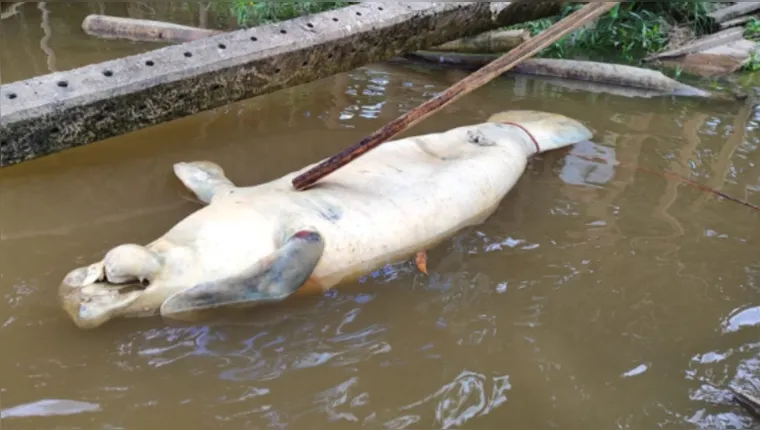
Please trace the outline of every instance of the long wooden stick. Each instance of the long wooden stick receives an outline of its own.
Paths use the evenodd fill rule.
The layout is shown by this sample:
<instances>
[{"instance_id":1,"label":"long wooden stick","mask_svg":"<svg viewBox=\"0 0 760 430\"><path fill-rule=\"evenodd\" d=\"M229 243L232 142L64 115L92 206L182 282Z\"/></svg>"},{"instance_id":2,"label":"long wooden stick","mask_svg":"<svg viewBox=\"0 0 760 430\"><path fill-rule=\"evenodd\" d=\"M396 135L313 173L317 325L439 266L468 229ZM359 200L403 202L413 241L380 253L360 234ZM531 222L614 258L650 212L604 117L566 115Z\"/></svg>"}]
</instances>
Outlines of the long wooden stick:
<instances>
[{"instance_id":1,"label":"long wooden stick","mask_svg":"<svg viewBox=\"0 0 760 430\"><path fill-rule=\"evenodd\" d=\"M292 183L295 189L303 190L336 170L425 119L459 98L480 87L507 71L525 59L534 55L551 44L614 7L618 2L592 2L553 25L534 38L529 40L453 85L439 95L396 119L353 146L328 159L293 179Z\"/></svg>"}]
</instances>

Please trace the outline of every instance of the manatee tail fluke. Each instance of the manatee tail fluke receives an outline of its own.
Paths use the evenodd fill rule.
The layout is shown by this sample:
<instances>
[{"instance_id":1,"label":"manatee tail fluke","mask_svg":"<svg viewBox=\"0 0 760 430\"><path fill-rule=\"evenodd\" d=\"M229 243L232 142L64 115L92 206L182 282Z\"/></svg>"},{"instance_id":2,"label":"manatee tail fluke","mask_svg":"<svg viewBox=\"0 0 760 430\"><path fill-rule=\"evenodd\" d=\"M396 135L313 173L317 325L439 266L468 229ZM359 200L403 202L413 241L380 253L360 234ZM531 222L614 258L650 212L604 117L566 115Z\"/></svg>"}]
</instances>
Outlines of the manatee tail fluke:
<instances>
[{"instance_id":1,"label":"manatee tail fluke","mask_svg":"<svg viewBox=\"0 0 760 430\"><path fill-rule=\"evenodd\" d=\"M504 124L514 126L520 129L519 133L524 136L529 153L541 153L569 146L593 138L593 133L580 122L564 115L540 111L522 110L511 110L494 114L489 118L488 122Z\"/></svg>"},{"instance_id":2,"label":"manatee tail fluke","mask_svg":"<svg viewBox=\"0 0 760 430\"><path fill-rule=\"evenodd\" d=\"M516 133L522 136L526 151L531 155L545 152L569 146L593 138L593 133L579 121L560 114L539 111L521 110L512 110L497 113L491 116L487 122L504 124L519 129ZM729 195L723 192L700 184L690 179L671 172L656 171L648 168L616 161L616 165L641 171L656 174L668 178L674 178L702 190L749 207L756 210L760 210L760 206L748 202ZM579 154L573 156L595 163L595 159Z\"/></svg>"}]
</instances>

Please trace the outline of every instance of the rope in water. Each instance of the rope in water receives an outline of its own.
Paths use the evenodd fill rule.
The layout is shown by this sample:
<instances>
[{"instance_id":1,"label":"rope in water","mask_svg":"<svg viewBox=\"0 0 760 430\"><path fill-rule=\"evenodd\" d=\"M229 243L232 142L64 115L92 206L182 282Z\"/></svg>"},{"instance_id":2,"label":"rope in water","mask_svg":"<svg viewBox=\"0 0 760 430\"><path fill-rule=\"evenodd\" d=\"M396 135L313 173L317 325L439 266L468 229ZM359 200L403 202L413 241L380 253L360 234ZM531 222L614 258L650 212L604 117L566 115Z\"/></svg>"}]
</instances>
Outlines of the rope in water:
<instances>
[{"instance_id":1,"label":"rope in water","mask_svg":"<svg viewBox=\"0 0 760 430\"><path fill-rule=\"evenodd\" d=\"M615 165L628 168L632 168L640 171L672 178L679 180L694 187L726 199L746 206L756 210L760 211L760 206L751 203L729 195L723 192L711 188L677 174L670 172L666 172L658 171L638 166L631 165L616 160ZM535 137L523 126L514 122L504 121L502 123L506 125L511 125L519 128L525 132L530 138L536 148L537 153L541 153L541 149ZM578 154L573 154L573 156L592 162L598 162L598 159Z\"/></svg>"}]
</instances>

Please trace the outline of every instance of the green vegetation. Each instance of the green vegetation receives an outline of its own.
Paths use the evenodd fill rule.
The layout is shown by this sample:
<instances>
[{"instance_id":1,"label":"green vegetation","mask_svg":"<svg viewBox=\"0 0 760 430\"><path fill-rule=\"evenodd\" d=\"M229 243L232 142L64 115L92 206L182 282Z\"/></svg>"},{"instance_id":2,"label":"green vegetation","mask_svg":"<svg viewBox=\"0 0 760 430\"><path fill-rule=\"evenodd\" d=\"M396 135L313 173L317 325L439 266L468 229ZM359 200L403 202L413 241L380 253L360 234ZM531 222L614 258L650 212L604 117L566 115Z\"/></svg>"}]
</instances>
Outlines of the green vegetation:
<instances>
[{"instance_id":1,"label":"green vegetation","mask_svg":"<svg viewBox=\"0 0 760 430\"><path fill-rule=\"evenodd\" d=\"M268 1L254 2L238 0L230 3L222 2L216 4L223 7L231 7L231 13L237 18L238 24L243 27L249 27L273 22L286 20L308 14L316 13L343 7L355 2L339 2L303 1Z\"/></svg>"},{"instance_id":2,"label":"green vegetation","mask_svg":"<svg viewBox=\"0 0 760 430\"><path fill-rule=\"evenodd\" d=\"M745 38L756 41L760 41L760 20L756 17L751 17L750 21L746 24L745 29Z\"/></svg>"},{"instance_id":3,"label":"green vegetation","mask_svg":"<svg viewBox=\"0 0 760 430\"><path fill-rule=\"evenodd\" d=\"M745 29L745 37L750 40L760 42L760 18L752 17L750 21L746 24ZM751 55L750 60L744 67L745 70L755 72L760 70L760 56L757 51L753 51Z\"/></svg>"},{"instance_id":4,"label":"green vegetation","mask_svg":"<svg viewBox=\"0 0 760 430\"><path fill-rule=\"evenodd\" d=\"M635 63L644 56L663 50L668 43L673 29L683 26L697 37L707 32L707 14L714 10L715 2L691 1L652 2L636 1L619 4L598 19L593 27L581 29L565 37L540 53L540 57L558 58L615 59L628 63ZM534 36L584 5L583 3L566 3L561 14L557 16L514 26L511 28L527 28Z\"/></svg>"},{"instance_id":5,"label":"green vegetation","mask_svg":"<svg viewBox=\"0 0 760 430\"><path fill-rule=\"evenodd\" d=\"M538 56L549 58L571 58L622 62L629 64L638 64L642 58L663 50L675 38L697 38L709 32L708 14L717 8L717 2L688 0L661 2L633 1L619 4L595 21L594 25L579 30L569 35L542 51ZM295 18L299 16L341 8L358 2L339 1L335 2L309 1L267 1L255 2L236 0L232 2L213 2L215 7L224 9L235 17L239 26L248 27ZM566 2L560 15L516 25L510 28L527 28L535 36L566 16L582 7L584 3ZM760 19L754 18L746 26L746 38L760 41ZM750 71L760 71L760 55L754 55L744 69ZM677 69L674 74L681 75Z\"/></svg>"}]
</instances>

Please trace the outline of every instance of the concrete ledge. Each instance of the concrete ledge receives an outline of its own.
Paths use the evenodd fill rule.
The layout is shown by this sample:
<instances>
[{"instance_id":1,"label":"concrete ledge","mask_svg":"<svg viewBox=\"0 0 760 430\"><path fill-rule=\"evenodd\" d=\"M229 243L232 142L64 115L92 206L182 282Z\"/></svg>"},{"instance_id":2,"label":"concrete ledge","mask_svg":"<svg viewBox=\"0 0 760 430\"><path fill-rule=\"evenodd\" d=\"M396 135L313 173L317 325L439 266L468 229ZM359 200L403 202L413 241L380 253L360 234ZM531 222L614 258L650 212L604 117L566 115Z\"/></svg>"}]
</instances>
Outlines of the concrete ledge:
<instances>
[{"instance_id":1,"label":"concrete ledge","mask_svg":"<svg viewBox=\"0 0 760 430\"><path fill-rule=\"evenodd\" d=\"M557 13L559 1L523 1L506 3L472 2L369 2L287 21L224 34L197 41L157 49L146 53L6 84L0 86L0 168L70 148L94 142L252 97L323 78L406 53L505 25L526 21Z\"/></svg>"}]
</instances>

